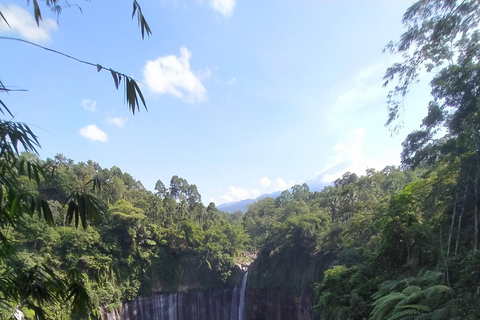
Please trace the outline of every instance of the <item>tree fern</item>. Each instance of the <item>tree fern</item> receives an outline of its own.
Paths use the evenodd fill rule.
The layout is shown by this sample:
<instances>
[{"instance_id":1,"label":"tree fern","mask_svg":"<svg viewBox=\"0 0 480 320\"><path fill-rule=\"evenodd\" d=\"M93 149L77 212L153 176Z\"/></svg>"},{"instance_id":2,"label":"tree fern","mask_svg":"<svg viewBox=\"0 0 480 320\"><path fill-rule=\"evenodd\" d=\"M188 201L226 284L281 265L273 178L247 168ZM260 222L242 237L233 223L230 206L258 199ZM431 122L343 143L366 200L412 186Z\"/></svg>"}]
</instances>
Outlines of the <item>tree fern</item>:
<instances>
[{"instance_id":1,"label":"tree fern","mask_svg":"<svg viewBox=\"0 0 480 320\"><path fill-rule=\"evenodd\" d=\"M415 277L406 278L401 280L389 281L384 283L377 293L372 296L376 301L373 303L374 309L371 314L371 320L405 320L409 319L416 320L446 320L451 319L453 312L452 304L454 302L452 290L446 286L437 284L441 276L440 273L427 271Z\"/></svg>"}]
</instances>

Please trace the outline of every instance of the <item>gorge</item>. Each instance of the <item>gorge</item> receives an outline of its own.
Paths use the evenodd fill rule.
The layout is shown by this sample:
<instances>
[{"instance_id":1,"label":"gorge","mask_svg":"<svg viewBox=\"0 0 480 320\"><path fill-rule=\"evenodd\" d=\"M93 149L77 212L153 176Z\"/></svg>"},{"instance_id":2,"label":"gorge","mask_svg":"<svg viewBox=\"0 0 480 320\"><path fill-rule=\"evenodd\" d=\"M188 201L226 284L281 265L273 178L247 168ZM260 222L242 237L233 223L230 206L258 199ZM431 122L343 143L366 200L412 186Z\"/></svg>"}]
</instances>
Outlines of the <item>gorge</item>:
<instances>
[{"instance_id":1,"label":"gorge","mask_svg":"<svg viewBox=\"0 0 480 320\"><path fill-rule=\"evenodd\" d=\"M311 295L303 293L298 296L293 295L289 290L256 290L247 288L248 270L233 289L220 289L204 291L196 291L154 294L123 303L123 307L109 312L102 308L102 319L107 320L138 320L142 319L161 320L258 320L262 319L311 320L315 319L313 312Z\"/></svg>"}]
</instances>

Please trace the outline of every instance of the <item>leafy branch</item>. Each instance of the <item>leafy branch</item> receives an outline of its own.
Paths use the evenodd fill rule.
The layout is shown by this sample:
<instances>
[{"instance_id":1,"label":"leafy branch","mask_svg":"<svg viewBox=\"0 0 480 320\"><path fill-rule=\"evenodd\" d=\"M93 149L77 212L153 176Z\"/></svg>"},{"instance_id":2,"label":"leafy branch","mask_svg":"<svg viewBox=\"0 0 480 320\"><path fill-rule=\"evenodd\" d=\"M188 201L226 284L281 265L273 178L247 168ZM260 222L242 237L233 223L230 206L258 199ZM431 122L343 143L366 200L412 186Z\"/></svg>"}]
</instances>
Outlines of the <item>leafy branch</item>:
<instances>
[{"instance_id":1,"label":"leafy branch","mask_svg":"<svg viewBox=\"0 0 480 320\"><path fill-rule=\"evenodd\" d=\"M6 40L17 41L29 44L50 52L60 55L78 62L84 64L95 67L98 72L105 70L110 71L115 83L116 88L118 89L121 83L122 79L124 79L125 87L124 85L125 99L127 104L130 110L134 115L136 111L140 112L140 105L139 98L143 106L148 111L144 97L135 79L131 77L107 67L80 59L53 49L45 47L40 45L20 38L0 36L0 39Z\"/></svg>"},{"instance_id":2,"label":"leafy branch","mask_svg":"<svg viewBox=\"0 0 480 320\"><path fill-rule=\"evenodd\" d=\"M143 14L140 6L137 0L133 0L133 5L132 20L136 13L138 18L138 23L141 29L142 38L143 40L146 32L148 36L152 34L151 30ZM73 5L67 0L62 0L63 6L59 4L61 0L46 0L45 2L47 7L48 7L58 16L62 11L64 7L70 7ZM42 16L38 0L33 0L34 12L34 18L38 26L42 18ZM8 24L7 20L0 11L0 17ZM81 6L75 5L81 12L83 12ZM30 0L26 1L30 4Z\"/></svg>"}]
</instances>

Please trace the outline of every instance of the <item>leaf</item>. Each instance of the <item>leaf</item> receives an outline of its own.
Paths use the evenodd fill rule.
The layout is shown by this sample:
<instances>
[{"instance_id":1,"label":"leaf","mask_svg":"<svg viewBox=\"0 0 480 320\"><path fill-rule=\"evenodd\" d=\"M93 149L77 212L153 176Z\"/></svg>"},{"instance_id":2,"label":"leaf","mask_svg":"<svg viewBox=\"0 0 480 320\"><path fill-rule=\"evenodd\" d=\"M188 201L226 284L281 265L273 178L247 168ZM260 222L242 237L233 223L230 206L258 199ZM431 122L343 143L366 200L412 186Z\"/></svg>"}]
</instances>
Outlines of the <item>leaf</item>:
<instances>
[{"instance_id":1,"label":"leaf","mask_svg":"<svg viewBox=\"0 0 480 320\"><path fill-rule=\"evenodd\" d=\"M12 219L14 215L17 211L19 202L19 200L18 196L16 196L13 201L11 206L9 214L10 218L11 219Z\"/></svg>"},{"instance_id":2,"label":"leaf","mask_svg":"<svg viewBox=\"0 0 480 320\"><path fill-rule=\"evenodd\" d=\"M110 71L114 80L116 88L117 89L118 89L120 81L119 78L118 73L111 69L110 70Z\"/></svg>"},{"instance_id":3,"label":"leaf","mask_svg":"<svg viewBox=\"0 0 480 320\"><path fill-rule=\"evenodd\" d=\"M98 220L99 213L102 210L100 202L92 195L86 193L82 193L75 191L68 197L64 204L64 206L68 204L67 217L68 223L70 224L74 217L75 219L75 227L78 228L80 221L83 228L86 229L88 228L88 220L92 220L95 225L98 225L99 219Z\"/></svg>"},{"instance_id":4,"label":"leaf","mask_svg":"<svg viewBox=\"0 0 480 320\"><path fill-rule=\"evenodd\" d=\"M75 203L72 201L71 201L68 206L67 214L66 219L67 217L67 223L70 224L72 222L73 218L75 215L75 211L79 211L78 210ZM67 200L68 202L68 199Z\"/></svg>"},{"instance_id":5,"label":"leaf","mask_svg":"<svg viewBox=\"0 0 480 320\"><path fill-rule=\"evenodd\" d=\"M134 0L133 5L132 20L135 15L137 12L138 18L138 23L141 29L142 37L142 39L144 39L145 33L146 31L147 35L151 35L152 33L150 28L143 14L140 6L136 0Z\"/></svg>"},{"instance_id":6,"label":"leaf","mask_svg":"<svg viewBox=\"0 0 480 320\"><path fill-rule=\"evenodd\" d=\"M38 27L39 25L40 20L42 20L41 12L39 8L39 6L37 0L33 0L34 6L34 14L37 25Z\"/></svg>"},{"instance_id":7,"label":"leaf","mask_svg":"<svg viewBox=\"0 0 480 320\"><path fill-rule=\"evenodd\" d=\"M139 87L136 82L132 79L133 83L133 84L138 95L139 95L142 102L142 103L147 111L148 111L144 97Z\"/></svg>"},{"instance_id":8,"label":"leaf","mask_svg":"<svg viewBox=\"0 0 480 320\"><path fill-rule=\"evenodd\" d=\"M7 25L10 29L11 27L1 11L0 10L0 15L1 17Z\"/></svg>"},{"instance_id":9,"label":"leaf","mask_svg":"<svg viewBox=\"0 0 480 320\"><path fill-rule=\"evenodd\" d=\"M43 213L44 219L49 225L53 225L54 221L53 215L47 201L44 199L41 200L41 205Z\"/></svg>"},{"instance_id":10,"label":"leaf","mask_svg":"<svg viewBox=\"0 0 480 320\"><path fill-rule=\"evenodd\" d=\"M132 20L135 15L137 9L137 5L138 5L136 0L133 1L133 5Z\"/></svg>"},{"instance_id":11,"label":"leaf","mask_svg":"<svg viewBox=\"0 0 480 320\"><path fill-rule=\"evenodd\" d=\"M7 111L8 114L12 117L13 117L13 115L8 108L5 103L1 100L0 99L0 103L3 108L0 108L0 111L3 115L4 113L5 115L4 110Z\"/></svg>"},{"instance_id":12,"label":"leaf","mask_svg":"<svg viewBox=\"0 0 480 320\"><path fill-rule=\"evenodd\" d=\"M97 72L99 72L104 68L99 64L96 65L97 69Z\"/></svg>"}]
</instances>

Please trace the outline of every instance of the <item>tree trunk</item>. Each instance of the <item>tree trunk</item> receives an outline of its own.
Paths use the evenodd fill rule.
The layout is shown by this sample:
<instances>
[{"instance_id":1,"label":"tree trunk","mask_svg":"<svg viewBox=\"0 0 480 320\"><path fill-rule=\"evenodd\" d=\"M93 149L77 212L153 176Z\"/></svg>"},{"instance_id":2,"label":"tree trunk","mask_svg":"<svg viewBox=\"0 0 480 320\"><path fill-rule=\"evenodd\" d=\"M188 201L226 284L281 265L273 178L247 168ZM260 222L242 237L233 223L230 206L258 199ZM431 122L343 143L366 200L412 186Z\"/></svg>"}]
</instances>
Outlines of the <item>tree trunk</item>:
<instances>
[{"instance_id":1,"label":"tree trunk","mask_svg":"<svg viewBox=\"0 0 480 320\"><path fill-rule=\"evenodd\" d=\"M467 196L468 190L468 183L465 188L465 190L463 204L462 208L460 212L459 217L457 231L456 243L455 247L455 251L454 256L456 256L458 252L459 240L461 228L461 224L463 216L465 209Z\"/></svg>"},{"instance_id":2,"label":"tree trunk","mask_svg":"<svg viewBox=\"0 0 480 320\"><path fill-rule=\"evenodd\" d=\"M479 235L480 229L479 231L480 217L480 193L479 195L480 189L480 152L478 144L477 147L477 169L475 187L475 206L474 219L475 223L474 230L474 252L478 252L479 250Z\"/></svg>"},{"instance_id":3,"label":"tree trunk","mask_svg":"<svg viewBox=\"0 0 480 320\"><path fill-rule=\"evenodd\" d=\"M453 212L452 216L452 220L450 230L448 241L447 250L447 256L449 256L450 252L451 242L454 225L456 214L457 204L458 196L458 192L456 192L455 196Z\"/></svg>"}]
</instances>

